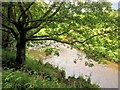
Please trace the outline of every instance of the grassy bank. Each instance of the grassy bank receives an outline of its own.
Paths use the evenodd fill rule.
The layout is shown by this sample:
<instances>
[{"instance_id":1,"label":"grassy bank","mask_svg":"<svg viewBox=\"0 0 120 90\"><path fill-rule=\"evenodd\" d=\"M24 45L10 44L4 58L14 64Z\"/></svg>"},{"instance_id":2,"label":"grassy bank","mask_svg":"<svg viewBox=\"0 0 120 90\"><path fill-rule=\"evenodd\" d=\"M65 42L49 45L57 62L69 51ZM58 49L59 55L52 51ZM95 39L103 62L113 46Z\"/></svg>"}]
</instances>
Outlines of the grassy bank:
<instances>
[{"instance_id":1,"label":"grassy bank","mask_svg":"<svg viewBox=\"0 0 120 90\"><path fill-rule=\"evenodd\" d=\"M98 89L98 86L94 84L91 84L90 78L89 78L86 80L81 77L80 77L76 79L74 77L70 77L67 79L65 79L65 72L61 70L57 69L59 68L54 68L54 67L47 63L48 64L42 64L42 62L40 61L35 60L28 55L26 59L26 61L21 69L17 70L14 67L15 59L15 55L13 51L3 50L3 63L2 80L2 88L5 89L10 88L14 90L23 90L33 88L85 88L94 90L92 89Z\"/></svg>"}]
</instances>

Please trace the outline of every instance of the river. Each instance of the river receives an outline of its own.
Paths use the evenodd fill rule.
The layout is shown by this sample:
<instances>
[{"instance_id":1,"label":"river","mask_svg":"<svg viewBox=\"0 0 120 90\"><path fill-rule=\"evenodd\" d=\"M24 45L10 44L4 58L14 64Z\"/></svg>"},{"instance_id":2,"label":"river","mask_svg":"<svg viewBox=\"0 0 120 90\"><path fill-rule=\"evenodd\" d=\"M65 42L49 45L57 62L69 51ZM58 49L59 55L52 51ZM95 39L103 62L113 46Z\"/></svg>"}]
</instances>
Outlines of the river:
<instances>
[{"instance_id":1,"label":"river","mask_svg":"<svg viewBox=\"0 0 120 90\"><path fill-rule=\"evenodd\" d=\"M57 46L57 47L59 50L59 56L53 55L52 56L48 58L43 60L43 63L47 63L47 62L60 69L61 69L65 70L66 76L67 79L70 76L74 76L76 78L80 76L84 76L82 77L86 78L90 77L93 84L94 83L95 83L99 85L101 89L102 88L118 88L118 71L120 74L120 71L118 69L118 64L117 64L107 61L108 64L99 64L95 61L91 59L88 59L86 56L86 54L80 51L79 51L76 49L75 48L71 49L69 45L65 45L58 43L56 44L54 44L53 47ZM91 66L92 64L95 65L91 67L87 66L90 64Z\"/></svg>"},{"instance_id":2,"label":"river","mask_svg":"<svg viewBox=\"0 0 120 90\"><path fill-rule=\"evenodd\" d=\"M69 45L58 44L57 42L57 44L59 51L59 56L54 55L49 58L45 60L43 60L43 63L47 63L47 62L60 69L61 69L65 70L66 76L67 79L70 76L75 76L76 78L80 76L81 74L84 78L88 78L90 76L92 83L95 83L99 85L101 89L102 88L118 88L118 65L114 63L112 63L108 61L108 64L99 64L93 60L91 59L86 58L86 57L85 53L81 52L76 49L71 49ZM87 63L91 63L95 66L90 67L87 65L85 64Z\"/></svg>"}]
</instances>

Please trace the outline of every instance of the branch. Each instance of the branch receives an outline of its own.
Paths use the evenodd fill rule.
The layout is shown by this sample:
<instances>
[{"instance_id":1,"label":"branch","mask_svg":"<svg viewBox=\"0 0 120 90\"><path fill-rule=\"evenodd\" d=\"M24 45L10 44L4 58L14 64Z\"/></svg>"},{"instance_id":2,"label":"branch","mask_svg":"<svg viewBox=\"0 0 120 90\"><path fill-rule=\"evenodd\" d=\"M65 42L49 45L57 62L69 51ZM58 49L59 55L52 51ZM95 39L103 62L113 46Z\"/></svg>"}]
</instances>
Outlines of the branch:
<instances>
[{"instance_id":1,"label":"branch","mask_svg":"<svg viewBox=\"0 0 120 90\"><path fill-rule=\"evenodd\" d=\"M10 2L8 9L8 16L9 22L11 20L10 17L10 13L12 6L12 2Z\"/></svg>"},{"instance_id":2,"label":"branch","mask_svg":"<svg viewBox=\"0 0 120 90\"><path fill-rule=\"evenodd\" d=\"M30 38L34 39L38 38L49 37L48 35L43 35L41 36L33 36Z\"/></svg>"},{"instance_id":3,"label":"branch","mask_svg":"<svg viewBox=\"0 0 120 90\"><path fill-rule=\"evenodd\" d=\"M72 43L76 43L76 42L80 43L84 43L89 40L97 36L100 36L106 34L114 32L112 31L105 31L105 32L98 34L92 36L81 42L79 41L75 41ZM116 31L117 31L117 29L113 30Z\"/></svg>"},{"instance_id":4,"label":"branch","mask_svg":"<svg viewBox=\"0 0 120 90\"><path fill-rule=\"evenodd\" d=\"M74 45L75 43L79 43L83 44L87 41L97 36L104 35L105 34L112 33L112 31L110 32L111 31L107 31L105 32L100 34L94 35L88 38L81 42L79 41L73 41L73 42L58 40L60 39L52 38L48 37L44 38L41 36L34 36L34 38L26 39L29 40L33 41L36 40L50 40L57 41L57 42L69 44ZM117 29L113 30L116 31L117 31ZM41 37L43 38L40 38Z\"/></svg>"},{"instance_id":5,"label":"branch","mask_svg":"<svg viewBox=\"0 0 120 90\"><path fill-rule=\"evenodd\" d=\"M46 12L40 19L36 20L28 21L24 23L35 22L40 21L44 22L48 21L52 22L53 21L62 22L67 20L62 20L50 19L42 19L44 18L50 13L55 5L54 3L51 8L47 11ZM60 9L61 5L62 7L63 2L62 1L60 5L53 14L48 17L49 18L53 17Z\"/></svg>"},{"instance_id":6,"label":"branch","mask_svg":"<svg viewBox=\"0 0 120 90\"><path fill-rule=\"evenodd\" d=\"M49 18L53 17L55 14L56 16L56 14L60 9L63 3L62 1L60 5L53 14L48 17Z\"/></svg>"},{"instance_id":7,"label":"branch","mask_svg":"<svg viewBox=\"0 0 120 90\"><path fill-rule=\"evenodd\" d=\"M28 31L34 28L36 28L40 26L40 24L44 23L43 22L47 23L54 22L58 22L59 23L67 21L68 20L60 20L54 19L56 20L52 19L47 19L49 20L43 19L45 20L39 20L29 21L25 23L32 22L37 22L35 23L34 24L30 26L25 28L26 31ZM39 21L42 21L40 23L36 23Z\"/></svg>"},{"instance_id":8,"label":"branch","mask_svg":"<svg viewBox=\"0 0 120 90\"><path fill-rule=\"evenodd\" d=\"M0 12L0 15L2 15L2 20L3 19L9 22L10 23L14 24L15 23L17 22L9 19L7 19L9 18L4 15L3 15L4 14Z\"/></svg>"},{"instance_id":9,"label":"branch","mask_svg":"<svg viewBox=\"0 0 120 90\"><path fill-rule=\"evenodd\" d=\"M97 36L104 35L102 34L96 34L98 35L94 35L90 37L82 42L83 43Z\"/></svg>"},{"instance_id":10,"label":"branch","mask_svg":"<svg viewBox=\"0 0 120 90\"><path fill-rule=\"evenodd\" d=\"M36 34L36 33L32 35L30 36L32 37L28 37L33 39L37 38L46 37L49 37L54 35L58 35L59 36L69 32L70 31L65 30L67 31L57 34L53 34L49 35L37 36L32 36Z\"/></svg>"},{"instance_id":11,"label":"branch","mask_svg":"<svg viewBox=\"0 0 120 90\"><path fill-rule=\"evenodd\" d=\"M52 6L51 8L50 6L50 9L46 11L46 13L38 20L42 20L41 19L46 17L52 10L55 6L55 2Z\"/></svg>"},{"instance_id":12,"label":"branch","mask_svg":"<svg viewBox=\"0 0 120 90\"><path fill-rule=\"evenodd\" d=\"M20 19L24 13L28 10L29 10L29 8L36 2L32 2L21 14L19 17L18 22L20 22Z\"/></svg>"},{"instance_id":13,"label":"branch","mask_svg":"<svg viewBox=\"0 0 120 90\"><path fill-rule=\"evenodd\" d=\"M33 25L29 26L24 29L27 31L28 31L35 28L39 27L41 23L36 24L36 23Z\"/></svg>"},{"instance_id":14,"label":"branch","mask_svg":"<svg viewBox=\"0 0 120 90\"><path fill-rule=\"evenodd\" d=\"M34 33L33 33L27 38L30 38L41 30L44 26L43 24L41 27L37 29Z\"/></svg>"},{"instance_id":15,"label":"branch","mask_svg":"<svg viewBox=\"0 0 120 90\"><path fill-rule=\"evenodd\" d=\"M44 15L40 17L40 19L32 21L29 21L25 23L31 22L34 22L43 21L43 17L44 19L52 10L55 6L55 2L52 6L52 7L49 8L49 11L48 9ZM36 22L33 26L26 28L28 29L32 29L37 27L41 24L38 23L37 25ZM46 21L46 20L45 19L45 21Z\"/></svg>"},{"instance_id":16,"label":"branch","mask_svg":"<svg viewBox=\"0 0 120 90\"><path fill-rule=\"evenodd\" d=\"M65 32L54 34L47 35L41 36L34 36L31 38L36 38L45 37L49 37L54 35L58 35L59 36L69 32L70 31L65 31Z\"/></svg>"},{"instance_id":17,"label":"branch","mask_svg":"<svg viewBox=\"0 0 120 90\"><path fill-rule=\"evenodd\" d=\"M12 32L5 29L0 29L1 30L8 33L10 33Z\"/></svg>"},{"instance_id":18,"label":"branch","mask_svg":"<svg viewBox=\"0 0 120 90\"><path fill-rule=\"evenodd\" d=\"M17 39L18 35L17 34L12 28L7 26L2 23L2 26L10 30L11 30L11 32L14 36L15 39Z\"/></svg>"},{"instance_id":19,"label":"branch","mask_svg":"<svg viewBox=\"0 0 120 90\"><path fill-rule=\"evenodd\" d=\"M52 19L42 19L38 20L35 20L23 22L26 23L37 22L41 21L42 22L47 22L45 21L52 22L64 22L69 20L64 20Z\"/></svg>"},{"instance_id":20,"label":"branch","mask_svg":"<svg viewBox=\"0 0 120 90\"><path fill-rule=\"evenodd\" d=\"M34 23L34 24L30 26L25 28L26 31L28 31L34 28L36 28L40 26L40 24L44 23L43 22L48 23L55 21L60 23L63 22L68 21L66 20L60 20L54 19L56 20L52 19L54 20L50 19L49 20L43 19L45 20L40 20L28 21L31 22L35 22L37 23ZM37 24L38 21L43 21L39 23L38 22ZM28 23L28 22L27 21L27 23Z\"/></svg>"}]
</instances>

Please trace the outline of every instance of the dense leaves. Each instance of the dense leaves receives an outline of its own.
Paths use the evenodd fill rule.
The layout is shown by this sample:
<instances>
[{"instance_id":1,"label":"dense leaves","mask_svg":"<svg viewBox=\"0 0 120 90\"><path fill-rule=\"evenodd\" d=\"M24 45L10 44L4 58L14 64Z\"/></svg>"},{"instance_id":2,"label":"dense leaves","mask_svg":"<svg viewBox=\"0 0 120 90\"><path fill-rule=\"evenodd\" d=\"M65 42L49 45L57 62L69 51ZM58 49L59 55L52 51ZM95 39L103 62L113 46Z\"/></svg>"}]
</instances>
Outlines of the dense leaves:
<instances>
[{"instance_id":1,"label":"dense leaves","mask_svg":"<svg viewBox=\"0 0 120 90\"><path fill-rule=\"evenodd\" d=\"M12 33L14 37L17 42L17 49L19 48L18 47L24 50L25 48L26 42L30 41L31 40L43 40L41 41L47 40L51 40L63 43L66 43L76 47L85 51L87 53L92 55L89 56L93 56L95 60L100 60L99 56L100 57L106 57L110 60L118 62L117 55L118 57L117 49L118 51L118 41L117 43L118 35L117 36L118 28L118 22L117 11L113 10L112 10L110 2L52 2L48 4L48 3L44 2L40 1L42 2L33 2L25 3L27 2L4 3L2 8L5 12L1 13L3 14L3 27ZM18 51L17 54L21 59L24 59L20 55L21 52L22 54L22 50ZM22 55L25 56L24 52Z\"/></svg>"},{"instance_id":2,"label":"dense leaves","mask_svg":"<svg viewBox=\"0 0 120 90\"><path fill-rule=\"evenodd\" d=\"M48 64L44 66L41 62L33 61L30 57L25 61L26 54L25 50L27 45L27 49L28 48L42 44L44 45L43 51L46 52L46 55L54 54L59 56L59 52L54 48L48 46L46 41L51 40L55 42L58 42L70 44L72 48L73 47L83 51L87 54L88 58L92 58L95 60L100 62L104 58L116 62L120 62L118 59L118 34L119 18L117 10L112 10L110 2L53 2L47 3L43 1L39 2L2 2L2 12L0 12L2 15L2 23L3 39L3 46L5 47L12 46L12 48L17 48L14 50L16 53L16 57L13 52L9 52L5 50L3 52L3 65L4 69L3 72L3 88L25 89L42 87L47 88L53 88L57 87L70 88L96 88L99 87L91 83L89 77L87 81L80 77L77 79L72 78L65 79L65 75L63 71L59 71L55 68ZM6 70L6 67L10 69L11 70ZM38 57L40 55L35 55ZM20 63L20 68L19 66ZM16 62L15 59L16 58Z\"/></svg>"}]
</instances>

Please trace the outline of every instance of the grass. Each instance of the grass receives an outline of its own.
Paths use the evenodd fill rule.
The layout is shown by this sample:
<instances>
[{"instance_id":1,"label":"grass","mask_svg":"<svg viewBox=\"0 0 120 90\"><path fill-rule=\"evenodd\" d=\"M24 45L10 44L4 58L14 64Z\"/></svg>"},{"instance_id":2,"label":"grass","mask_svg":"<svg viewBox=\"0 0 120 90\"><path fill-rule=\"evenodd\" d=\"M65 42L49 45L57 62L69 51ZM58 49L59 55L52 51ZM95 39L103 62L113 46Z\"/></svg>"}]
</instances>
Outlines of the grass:
<instances>
[{"instance_id":1,"label":"grass","mask_svg":"<svg viewBox=\"0 0 120 90\"><path fill-rule=\"evenodd\" d=\"M15 59L14 55L16 54L12 54L10 53L11 51L4 50L3 53L3 65L4 63L2 74L2 89L10 89L10 88L14 90L28 90L32 88L64 88L82 88L93 89L91 90L96 89L98 90L99 88L100 87L95 84L91 84L91 83L90 79L86 80L82 78L84 77L80 77L76 79L74 77L70 77L67 79L65 79L65 72L56 68L51 65L47 63L48 64L42 64L42 62L40 61L35 60L28 55L25 62L23 67L19 70L17 70L12 66L15 60L13 59ZM6 63L6 60L8 62ZM9 65L5 65L7 64L8 64Z\"/></svg>"}]
</instances>

